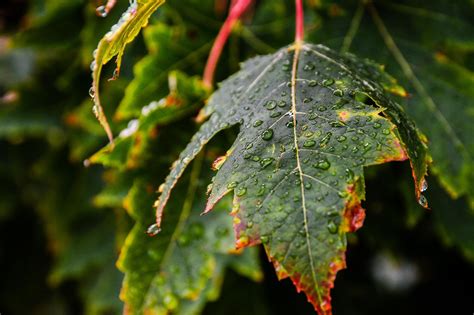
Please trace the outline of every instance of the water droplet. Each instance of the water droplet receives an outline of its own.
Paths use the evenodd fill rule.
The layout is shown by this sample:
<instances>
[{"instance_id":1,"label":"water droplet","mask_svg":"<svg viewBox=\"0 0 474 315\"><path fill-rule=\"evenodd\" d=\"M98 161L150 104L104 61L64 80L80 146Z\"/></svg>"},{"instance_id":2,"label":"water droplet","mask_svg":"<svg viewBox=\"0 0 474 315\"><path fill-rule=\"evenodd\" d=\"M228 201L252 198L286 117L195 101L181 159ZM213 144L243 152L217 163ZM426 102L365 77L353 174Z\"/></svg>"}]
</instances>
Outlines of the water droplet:
<instances>
[{"instance_id":1,"label":"water droplet","mask_svg":"<svg viewBox=\"0 0 474 315\"><path fill-rule=\"evenodd\" d=\"M265 168L271 164L274 160L272 157L267 157L269 158L265 158L260 161L260 164L262 168Z\"/></svg>"},{"instance_id":2,"label":"water droplet","mask_svg":"<svg viewBox=\"0 0 474 315\"><path fill-rule=\"evenodd\" d=\"M423 207L427 208L428 206L428 201L426 197L424 195L420 194L420 196L418 200L418 203Z\"/></svg>"},{"instance_id":3,"label":"water droplet","mask_svg":"<svg viewBox=\"0 0 474 315\"><path fill-rule=\"evenodd\" d=\"M103 4L102 6L100 6L96 8L96 12L99 16L104 17L106 17L108 13L106 8Z\"/></svg>"},{"instance_id":4,"label":"water droplet","mask_svg":"<svg viewBox=\"0 0 474 315\"><path fill-rule=\"evenodd\" d=\"M312 184L310 182L306 182L308 183L304 183L306 184L304 185L305 189L310 190L312 188Z\"/></svg>"},{"instance_id":5,"label":"water droplet","mask_svg":"<svg viewBox=\"0 0 474 315\"><path fill-rule=\"evenodd\" d=\"M312 147L317 143L313 140L306 140L303 145L305 147Z\"/></svg>"},{"instance_id":6,"label":"water droplet","mask_svg":"<svg viewBox=\"0 0 474 315\"><path fill-rule=\"evenodd\" d=\"M377 122L374 122L373 124L373 128L376 129L380 128L381 126L381 124Z\"/></svg>"},{"instance_id":7,"label":"water droplet","mask_svg":"<svg viewBox=\"0 0 474 315\"><path fill-rule=\"evenodd\" d=\"M231 182L227 185L228 190L229 189L235 189L233 188L237 187L238 183L237 181L233 181Z\"/></svg>"},{"instance_id":8,"label":"water droplet","mask_svg":"<svg viewBox=\"0 0 474 315\"><path fill-rule=\"evenodd\" d=\"M332 234L338 233L337 232L338 228L336 224L333 220L330 220L328 223L327 227L329 232Z\"/></svg>"},{"instance_id":9,"label":"water droplet","mask_svg":"<svg viewBox=\"0 0 474 315\"><path fill-rule=\"evenodd\" d=\"M90 97L93 98L94 98L95 94L95 90L94 87L90 87L89 92Z\"/></svg>"},{"instance_id":10,"label":"water droplet","mask_svg":"<svg viewBox=\"0 0 474 315\"><path fill-rule=\"evenodd\" d=\"M313 87L317 86L317 81L315 80L311 80L308 82L308 86Z\"/></svg>"},{"instance_id":11,"label":"water droplet","mask_svg":"<svg viewBox=\"0 0 474 315\"><path fill-rule=\"evenodd\" d=\"M278 102L278 106L281 107L285 107L287 103L285 102L287 101L281 100Z\"/></svg>"},{"instance_id":12,"label":"water droplet","mask_svg":"<svg viewBox=\"0 0 474 315\"><path fill-rule=\"evenodd\" d=\"M332 79L326 79L322 81L322 85L325 86L332 86L330 85L334 84L335 81Z\"/></svg>"},{"instance_id":13,"label":"water droplet","mask_svg":"<svg viewBox=\"0 0 474 315\"><path fill-rule=\"evenodd\" d=\"M263 121L261 120L256 120L253 125L255 127L257 127L263 124Z\"/></svg>"},{"instance_id":14,"label":"water droplet","mask_svg":"<svg viewBox=\"0 0 474 315\"><path fill-rule=\"evenodd\" d=\"M390 130L388 129L383 129L382 132L384 135L389 135L390 134Z\"/></svg>"},{"instance_id":15,"label":"water droplet","mask_svg":"<svg viewBox=\"0 0 474 315\"><path fill-rule=\"evenodd\" d=\"M303 100L303 103L308 103L312 101L314 99L307 97L306 96Z\"/></svg>"},{"instance_id":16,"label":"water droplet","mask_svg":"<svg viewBox=\"0 0 474 315\"><path fill-rule=\"evenodd\" d=\"M266 102L265 107L266 109L271 110L275 108L277 104L276 103L274 100L270 100Z\"/></svg>"},{"instance_id":17,"label":"water droplet","mask_svg":"<svg viewBox=\"0 0 474 315\"><path fill-rule=\"evenodd\" d=\"M151 225L147 228L147 229L146 233L150 236L156 236L159 232L160 234L161 229L156 223Z\"/></svg>"},{"instance_id":18,"label":"water droplet","mask_svg":"<svg viewBox=\"0 0 474 315\"><path fill-rule=\"evenodd\" d=\"M329 169L330 166L330 162L326 159L322 159L315 163L314 162L313 167L320 169L325 170Z\"/></svg>"},{"instance_id":19,"label":"water droplet","mask_svg":"<svg viewBox=\"0 0 474 315\"><path fill-rule=\"evenodd\" d=\"M247 188L245 187L241 187L237 189L236 194L236 195L240 197L246 194L247 190Z\"/></svg>"},{"instance_id":20,"label":"water droplet","mask_svg":"<svg viewBox=\"0 0 474 315\"><path fill-rule=\"evenodd\" d=\"M275 118L281 116L282 113L280 112L273 112L270 116L271 118Z\"/></svg>"},{"instance_id":21,"label":"water droplet","mask_svg":"<svg viewBox=\"0 0 474 315\"><path fill-rule=\"evenodd\" d=\"M344 142L347 138L346 136L342 135L339 136L335 139L339 142Z\"/></svg>"},{"instance_id":22,"label":"water droplet","mask_svg":"<svg viewBox=\"0 0 474 315\"><path fill-rule=\"evenodd\" d=\"M252 161L256 162L260 161L261 158L258 156L254 156L256 155L252 156L251 160L252 158Z\"/></svg>"},{"instance_id":23,"label":"water droplet","mask_svg":"<svg viewBox=\"0 0 474 315\"><path fill-rule=\"evenodd\" d=\"M345 94L344 93L341 89L337 89L333 91L333 95L336 96L341 97Z\"/></svg>"},{"instance_id":24,"label":"water droplet","mask_svg":"<svg viewBox=\"0 0 474 315\"><path fill-rule=\"evenodd\" d=\"M295 127L294 126L294 122L291 120L292 121L288 121L286 124L286 127L291 128Z\"/></svg>"},{"instance_id":25,"label":"water droplet","mask_svg":"<svg viewBox=\"0 0 474 315\"><path fill-rule=\"evenodd\" d=\"M427 190L428 188L428 184L426 180L426 179L423 178L421 184L421 186L420 191L423 192Z\"/></svg>"},{"instance_id":26,"label":"water droplet","mask_svg":"<svg viewBox=\"0 0 474 315\"><path fill-rule=\"evenodd\" d=\"M263 132L261 138L262 136L262 139L267 141L272 139L273 135L273 131L272 129L268 129Z\"/></svg>"}]
</instances>

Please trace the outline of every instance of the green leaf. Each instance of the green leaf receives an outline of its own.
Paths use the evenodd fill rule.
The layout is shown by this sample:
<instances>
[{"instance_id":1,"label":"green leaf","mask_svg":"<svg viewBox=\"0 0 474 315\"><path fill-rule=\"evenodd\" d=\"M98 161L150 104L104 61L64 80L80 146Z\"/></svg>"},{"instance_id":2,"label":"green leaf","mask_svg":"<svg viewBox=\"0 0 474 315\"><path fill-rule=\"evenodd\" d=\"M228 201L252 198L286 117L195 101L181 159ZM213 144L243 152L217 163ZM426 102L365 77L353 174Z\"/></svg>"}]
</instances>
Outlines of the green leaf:
<instances>
[{"instance_id":1,"label":"green leaf","mask_svg":"<svg viewBox=\"0 0 474 315\"><path fill-rule=\"evenodd\" d=\"M167 224L157 236L151 237L145 233L151 217L154 194L148 183L142 179L136 181L125 202L130 214L138 221L127 238L118 263L119 268L126 274L121 295L126 304L126 310L132 314L152 313L157 314L196 314L201 310L207 300L214 300L218 297L225 267L232 266L238 271L256 280L262 277L258 267L254 262L257 258L255 251L246 251L242 254L234 253L231 218L223 210L229 206L229 201L220 204L217 212L205 217L199 215L204 205L204 198L206 183L199 179L202 161L196 161L189 179L183 182L177 190L177 195L170 204L173 209L165 219Z\"/></svg>"},{"instance_id":2,"label":"green leaf","mask_svg":"<svg viewBox=\"0 0 474 315\"><path fill-rule=\"evenodd\" d=\"M117 56L116 61L117 66L113 77L117 77L120 71L120 66L123 53L126 45L132 41L138 34L142 27L146 26L149 18L165 0L134 0L123 14L120 19L103 38L99 43L97 48L94 52L94 60L91 65L93 83L90 92L91 96L94 101L94 112L97 118L106 131L111 141L113 137L110 127L103 112L100 101L99 88L99 84L102 67L115 56Z\"/></svg>"},{"instance_id":3,"label":"green leaf","mask_svg":"<svg viewBox=\"0 0 474 315\"><path fill-rule=\"evenodd\" d=\"M263 243L269 257L273 262L280 278L290 277L299 291L303 290L320 314L331 314L330 293L337 271L345 267L346 233L354 231L362 225L365 213L360 204L364 196L363 167L393 161L401 161L410 158L418 198L424 185L428 159L425 146L415 126L406 116L399 105L390 99L386 91L404 93L401 88L374 63L360 60L351 55L340 55L322 45L296 44L270 55L253 58L244 64L242 70L223 83L204 109L201 118L209 117L175 163L162 189L162 193L157 203L157 225L161 223L162 213L172 190L185 168L212 137L220 131L238 124L241 129L236 141L225 157L215 160L214 167L219 171L214 179L206 209L207 213L227 193L234 191L234 225L238 248Z\"/></svg>"}]
</instances>

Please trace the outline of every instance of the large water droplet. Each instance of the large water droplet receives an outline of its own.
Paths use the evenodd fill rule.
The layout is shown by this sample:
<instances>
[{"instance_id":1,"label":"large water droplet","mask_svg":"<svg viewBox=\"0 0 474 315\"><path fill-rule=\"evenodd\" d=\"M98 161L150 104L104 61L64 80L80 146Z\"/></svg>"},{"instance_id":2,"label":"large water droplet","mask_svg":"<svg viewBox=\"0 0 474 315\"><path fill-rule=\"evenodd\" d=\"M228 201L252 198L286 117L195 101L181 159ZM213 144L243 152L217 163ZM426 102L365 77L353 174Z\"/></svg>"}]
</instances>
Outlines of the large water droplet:
<instances>
[{"instance_id":1,"label":"large water droplet","mask_svg":"<svg viewBox=\"0 0 474 315\"><path fill-rule=\"evenodd\" d=\"M102 17L106 17L108 13L106 8L107 7L103 5L98 7L97 6L96 11L97 15L101 16Z\"/></svg>"},{"instance_id":2,"label":"large water droplet","mask_svg":"<svg viewBox=\"0 0 474 315\"><path fill-rule=\"evenodd\" d=\"M274 100L270 100L266 102L265 107L266 109L270 110L274 109L277 105L277 104Z\"/></svg>"},{"instance_id":3,"label":"large water droplet","mask_svg":"<svg viewBox=\"0 0 474 315\"><path fill-rule=\"evenodd\" d=\"M313 147L316 143L315 141L310 139L311 140L306 140L303 145L303 147Z\"/></svg>"},{"instance_id":4,"label":"large water droplet","mask_svg":"<svg viewBox=\"0 0 474 315\"><path fill-rule=\"evenodd\" d=\"M327 225L328 231L332 234L338 233L337 232L338 228L336 224L333 220L330 220Z\"/></svg>"},{"instance_id":5,"label":"large water droplet","mask_svg":"<svg viewBox=\"0 0 474 315\"><path fill-rule=\"evenodd\" d=\"M426 197L424 195L420 194L420 196L418 200L418 203L422 206L426 208L428 207L428 201Z\"/></svg>"},{"instance_id":6,"label":"large water droplet","mask_svg":"<svg viewBox=\"0 0 474 315\"><path fill-rule=\"evenodd\" d=\"M146 233L150 236L154 236L158 234L159 232L160 234L161 229L156 223L151 225L147 228L147 229Z\"/></svg>"},{"instance_id":7,"label":"large water droplet","mask_svg":"<svg viewBox=\"0 0 474 315\"><path fill-rule=\"evenodd\" d=\"M341 97L345 94L344 93L341 89L337 89L333 91L333 95L336 96Z\"/></svg>"},{"instance_id":8,"label":"large water droplet","mask_svg":"<svg viewBox=\"0 0 474 315\"><path fill-rule=\"evenodd\" d=\"M320 169L325 170L329 169L330 166L330 162L326 159L322 159L315 163L314 162L313 167Z\"/></svg>"},{"instance_id":9,"label":"large water droplet","mask_svg":"<svg viewBox=\"0 0 474 315\"><path fill-rule=\"evenodd\" d=\"M267 141L272 139L273 135L273 131L272 129L268 129L263 132L261 138L262 136L262 139Z\"/></svg>"}]
</instances>

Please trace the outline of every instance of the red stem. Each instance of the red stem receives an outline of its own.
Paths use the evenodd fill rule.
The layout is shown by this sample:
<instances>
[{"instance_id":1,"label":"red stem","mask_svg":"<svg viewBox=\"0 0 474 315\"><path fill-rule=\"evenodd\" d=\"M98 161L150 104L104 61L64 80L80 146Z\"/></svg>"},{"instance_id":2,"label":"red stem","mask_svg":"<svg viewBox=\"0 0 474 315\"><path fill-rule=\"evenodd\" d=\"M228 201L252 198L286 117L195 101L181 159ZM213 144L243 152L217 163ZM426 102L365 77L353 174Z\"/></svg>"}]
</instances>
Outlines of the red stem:
<instances>
[{"instance_id":1,"label":"red stem","mask_svg":"<svg viewBox=\"0 0 474 315\"><path fill-rule=\"evenodd\" d=\"M231 32L233 27L242 14L244 13L250 4L251 4L252 0L237 0L234 5L231 6L229 14L226 20L222 26L216 38L208 58L204 72L203 81L206 86L211 87L213 83L214 73L219 59L225 44Z\"/></svg>"},{"instance_id":2,"label":"red stem","mask_svg":"<svg viewBox=\"0 0 474 315\"><path fill-rule=\"evenodd\" d=\"M296 10L296 21L295 42L299 43L303 41L304 37L304 13L303 9L302 0L295 0Z\"/></svg>"}]
</instances>

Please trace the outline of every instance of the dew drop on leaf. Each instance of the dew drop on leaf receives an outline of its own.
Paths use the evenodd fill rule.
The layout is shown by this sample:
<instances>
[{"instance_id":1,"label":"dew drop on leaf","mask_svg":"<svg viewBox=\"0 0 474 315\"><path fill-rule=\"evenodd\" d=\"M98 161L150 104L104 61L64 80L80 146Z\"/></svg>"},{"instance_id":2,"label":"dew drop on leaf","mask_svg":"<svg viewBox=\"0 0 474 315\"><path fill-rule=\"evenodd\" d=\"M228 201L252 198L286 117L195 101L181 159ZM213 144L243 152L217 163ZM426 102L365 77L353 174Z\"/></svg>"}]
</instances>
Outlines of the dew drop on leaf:
<instances>
[{"instance_id":1,"label":"dew drop on leaf","mask_svg":"<svg viewBox=\"0 0 474 315\"><path fill-rule=\"evenodd\" d=\"M330 220L327 225L328 230L331 234L335 234L337 232L338 228L336 224L333 220Z\"/></svg>"},{"instance_id":2,"label":"dew drop on leaf","mask_svg":"<svg viewBox=\"0 0 474 315\"><path fill-rule=\"evenodd\" d=\"M157 224L154 224L150 225L147 229L146 233L150 236L156 236L159 232L160 234L161 229Z\"/></svg>"},{"instance_id":3,"label":"dew drop on leaf","mask_svg":"<svg viewBox=\"0 0 474 315\"><path fill-rule=\"evenodd\" d=\"M326 79L322 81L322 85L325 86L332 86L330 85L334 84L335 81L332 79Z\"/></svg>"},{"instance_id":4,"label":"dew drop on leaf","mask_svg":"<svg viewBox=\"0 0 474 315\"><path fill-rule=\"evenodd\" d=\"M322 159L315 163L314 162L313 167L320 169L325 170L329 169L330 166L330 162L326 159Z\"/></svg>"},{"instance_id":5,"label":"dew drop on leaf","mask_svg":"<svg viewBox=\"0 0 474 315\"><path fill-rule=\"evenodd\" d=\"M240 197L246 194L247 190L247 188L245 187L241 187L237 189L236 194L236 195Z\"/></svg>"},{"instance_id":6,"label":"dew drop on leaf","mask_svg":"<svg viewBox=\"0 0 474 315\"><path fill-rule=\"evenodd\" d=\"M337 89L333 91L333 95L340 97L341 97L345 94L344 93L341 89Z\"/></svg>"},{"instance_id":7,"label":"dew drop on leaf","mask_svg":"<svg viewBox=\"0 0 474 315\"><path fill-rule=\"evenodd\" d=\"M339 142L344 142L347 138L346 136L342 135L339 136L335 139Z\"/></svg>"},{"instance_id":8,"label":"dew drop on leaf","mask_svg":"<svg viewBox=\"0 0 474 315\"><path fill-rule=\"evenodd\" d=\"M100 6L96 8L96 12L99 16L104 17L106 17L108 13L105 6L103 5Z\"/></svg>"},{"instance_id":9,"label":"dew drop on leaf","mask_svg":"<svg viewBox=\"0 0 474 315\"><path fill-rule=\"evenodd\" d=\"M315 80L310 80L308 84L308 86L313 87L317 86L317 81Z\"/></svg>"},{"instance_id":10,"label":"dew drop on leaf","mask_svg":"<svg viewBox=\"0 0 474 315\"><path fill-rule=\"evenodd\" d=\"M317 143L313 140L306 140L303 144L304 147L312 147Z\"/></svg>"},{"instance_id":11,"label":"dew drop on leaf","mask_svg":"<svg viewBox=\"0 0 474 315\"><path fill-rule=\"evenodd\" d=\"M428 201L426 197L424 195L420 194L420 196L418 200L418 203L423 207L427 208L428 206Z\"/></svg>"},{"instance_id":12,"label":"dew drop on leaf","mask_svg":"<svg viewBox=\"0 0 474 315\"><path fill-rule=\"evenodd\" d=\"M232 181L234 182L230 182L227 186L228 189L235 189L233 188L237 187L238 183L237 181Z\"/></svg>"},{"instance_id":13,"label":"dew drop on leaf","mask_svg":"<svg viewBox=\"0 0 474 315\"><path fill-rule=\"evenodd\" d=\"M266 102L265 107L266 109L271 110L275 108L277 104L276 103L274 100L270 100Z\"/></svg>"},{"instance_id":14,"label":"dew drop on leaf","mask_svg":"<svg viewBox=\"0 0 474 315\"><path fill-rule=\"evenodd\" d=\"M273 135L273 131L272 129L269 129L265 130L262 134L262 139L267 141L272 139Z\"/></svg>"},{"instance_id":15,"label":"dew drop on leaf","mask_svg":"<svg viewBox=\"0 0 474 315\"><path fill-rule=\"evenodd\" d=\"M261 120L256 120L253 125L254 127L258 127L258 126L262 125L263 121Z\"/></svg>"},{"instance_id":16,"label":"dew drop on leaf","mask_svg":"<svg viewBox=\"0 0 474 315\"><path fill-rule=\"evenodd\" d=\"M265 168L271 164L274 160L273 158L269 157L270 158L265 158L260 161L260 164L262 168Z\"/></svg>"},{"instance_id":17,"label":"dew drop on leaf","mask_svg":"<svg viewBox=\"0 0 474 315\"><path fill-rule=\"evenodd\" d=\"M428 184L426 180L427 179L423 179L421 185L420 191L423 192L425 192L428 188Z\"/></svg>"}]
</instances>

